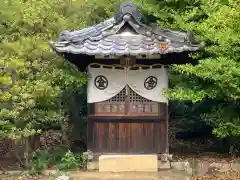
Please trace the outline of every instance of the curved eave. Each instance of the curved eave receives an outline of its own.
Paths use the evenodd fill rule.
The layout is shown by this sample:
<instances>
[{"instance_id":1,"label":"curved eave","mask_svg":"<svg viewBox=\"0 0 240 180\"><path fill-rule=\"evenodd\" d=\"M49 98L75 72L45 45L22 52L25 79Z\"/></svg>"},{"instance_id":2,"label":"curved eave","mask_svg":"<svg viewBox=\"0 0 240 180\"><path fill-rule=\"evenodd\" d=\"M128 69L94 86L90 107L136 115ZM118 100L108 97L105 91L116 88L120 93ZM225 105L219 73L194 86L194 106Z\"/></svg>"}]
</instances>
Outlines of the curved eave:
<instances>
[{"instance_id":1,"label":"curved eave","mask_svg":"<svg viewBox=\"0 0 240 180\"><path fill-rule=\"evenodd\" d=\"M111 48L105 48L105 49L100 47L93 49L85 47L79 48L75 47L74 45L62 46L61 47L57 46L51 41L50 44L51 48L56 52L61 54L62 53L81 54L92 56L97 55L102 55L106 56L111 55L118 56L129 55L133 56L142 55L146 55L165 54L173 53L192 52L199 51L203 49L203 46L201 45L190 45L192 46L185 45L181 47L173 47L171 46L165 50L162 50L159 48L157 46L151 49L150 50L141 48L139 49L131 49L126 47L123 49L124 48L119 49Z\"/></svg>"},{"instance_id":2,"label":"curved eave","mask_svg":"<svg viewBox=\"0 0 240 180\"><path fill-rule=\"evenodd\" d=\"M204 43L197 44L193 34L189 32L176 31L158 28L153 28L141 23L138 18L139 14L135 6L131 4L131 7L117 13L117 18L111 18L94 26L75 31L65 31L61 33L57 42L55 43L51 41L50 45L55 52L60 53L65 53L89 55L91 56L98 55L115 56L130 55L134 56L141 55L147 55L164 54L173 53L192 52L202 50ZM124 3L122 8L125 7Z\"/></svg>"}]
</instances>

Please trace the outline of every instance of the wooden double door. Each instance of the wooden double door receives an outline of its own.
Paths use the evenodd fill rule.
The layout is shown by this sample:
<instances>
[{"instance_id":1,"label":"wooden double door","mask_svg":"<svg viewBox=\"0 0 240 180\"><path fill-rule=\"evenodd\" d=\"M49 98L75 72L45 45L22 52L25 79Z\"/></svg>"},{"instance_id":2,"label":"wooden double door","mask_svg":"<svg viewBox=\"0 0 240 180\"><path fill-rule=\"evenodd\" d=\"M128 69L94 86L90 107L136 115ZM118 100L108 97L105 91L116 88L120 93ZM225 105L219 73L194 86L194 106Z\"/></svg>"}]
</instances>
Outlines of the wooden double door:
<instances>
[{"instance_id":1,"label":"wooden double door","mask_svg":"<svg viewBox=\"0 0 240 180\"><path fill-rule=\"evenodd\" d=\"M168 126L167 119L163 119L159 117L123 117L105 117L89 116L88 123L88 149L95 153L105 154L106 153L147 153L159 153L159 154L168 152Z\"/></svg>"}]
</instances>

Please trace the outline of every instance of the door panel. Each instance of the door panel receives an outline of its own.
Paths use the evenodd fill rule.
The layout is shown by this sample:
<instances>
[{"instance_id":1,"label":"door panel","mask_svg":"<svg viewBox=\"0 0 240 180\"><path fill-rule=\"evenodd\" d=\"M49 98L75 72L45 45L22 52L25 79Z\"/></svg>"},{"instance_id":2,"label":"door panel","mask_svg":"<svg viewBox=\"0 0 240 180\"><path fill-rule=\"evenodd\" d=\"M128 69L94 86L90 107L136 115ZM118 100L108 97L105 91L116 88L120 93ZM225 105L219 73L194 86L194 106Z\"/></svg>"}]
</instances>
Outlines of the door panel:
<instances>
[{"instance_id":1,"label":"door panel","mask_svg":"<svg viewBox=\"0 0 240 180\"><path fill-rule=\"evenodd\" d=\"M92 124L93 129L88 131L91 131L93 135L92 138L88 139L90 145L89 149L96 153L162 153L166 151L167 145L167 132L166 121L164 120L155 121L155 122L151 121L147 122L147 121L142 122L142 120L138 121L137 120L133 121L131 120L122 122L118 120L108 121L103 121L89 120ZM93 141L93 143L90 142Z\"/></svg>"}]
</instances>

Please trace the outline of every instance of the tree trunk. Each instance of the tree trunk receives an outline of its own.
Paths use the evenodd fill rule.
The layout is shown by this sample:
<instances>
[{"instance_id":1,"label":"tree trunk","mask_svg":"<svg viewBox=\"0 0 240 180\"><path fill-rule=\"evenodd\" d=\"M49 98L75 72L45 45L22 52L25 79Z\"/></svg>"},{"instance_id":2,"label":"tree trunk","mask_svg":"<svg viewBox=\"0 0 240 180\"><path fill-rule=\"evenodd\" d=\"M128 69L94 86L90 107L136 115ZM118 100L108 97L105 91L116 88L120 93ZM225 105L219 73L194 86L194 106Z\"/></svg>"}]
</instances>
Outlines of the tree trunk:
<instances>
[{"instance_id":1,"label":"tree trunk","mask_svg":"<svg viewBox=\"0 0 240 180\"><path fill-rule=\"evenodd\" d=\"M28 167L29 159L29 138L26 138L25 141L25 150L24 154L25 162L25 167Z\"/></svg>"}]
</instances>

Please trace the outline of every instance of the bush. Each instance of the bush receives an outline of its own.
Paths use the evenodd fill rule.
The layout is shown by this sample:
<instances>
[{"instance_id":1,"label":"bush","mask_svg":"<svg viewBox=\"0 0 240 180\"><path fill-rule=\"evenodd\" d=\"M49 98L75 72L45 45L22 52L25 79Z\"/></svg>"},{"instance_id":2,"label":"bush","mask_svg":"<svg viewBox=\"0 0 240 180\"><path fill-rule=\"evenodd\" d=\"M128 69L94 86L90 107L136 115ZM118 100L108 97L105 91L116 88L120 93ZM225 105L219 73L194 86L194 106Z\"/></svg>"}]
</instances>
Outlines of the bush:
<instances>
[{"instance_id":1,"label":"bush","mask_svg":"<svg viewBox=\"0 0 240 180\"><path fill-rule=\"evenodd\" d=\"M29 167L30 173L31 175L35 175L40 174L43 170L47 169L50 162L51 156L50 157L48 151L38 151L34 153L31 160L29 162Z\"/></svg>"},{"instance_id":2,"label":"bush","mask_svg":"<svg viewBox=\"0 0 240 180\"><path fill-rule=\"evenodd\" d=\"M57 168L60 170L70 170L78 168L84 168L86 163L86 158L82 155L77 155L73 154L70 150L68 150L65 155L61 158L61 160L59 164L57 164Z\"/></svg>"},{"instance_id":3,"label":"bush","mask_svg":"<svg viewBox=\"0 0 240 180\"><path fill-rule=\"evenodd\" d=\"M41 174L41 172L49 168L55 167L59 170L61 171L72 170L78 168L84 168L86 167L87 159L83 154L76 154L72 153L69 149L67 152L60 149L56 149L52 150L47 150L37 151L33 154L32 158L29 163L29 166L30 174L33 175Z\"/></svg>"}]
</instances>

